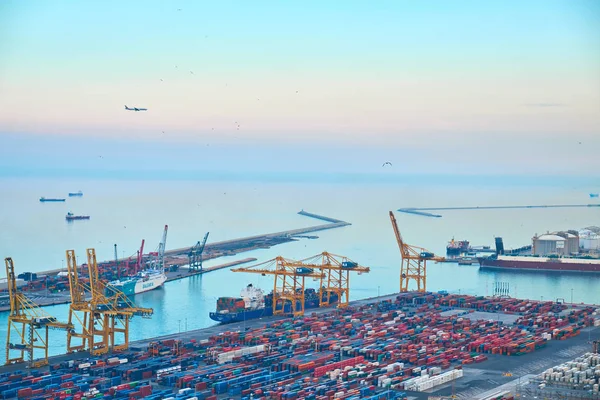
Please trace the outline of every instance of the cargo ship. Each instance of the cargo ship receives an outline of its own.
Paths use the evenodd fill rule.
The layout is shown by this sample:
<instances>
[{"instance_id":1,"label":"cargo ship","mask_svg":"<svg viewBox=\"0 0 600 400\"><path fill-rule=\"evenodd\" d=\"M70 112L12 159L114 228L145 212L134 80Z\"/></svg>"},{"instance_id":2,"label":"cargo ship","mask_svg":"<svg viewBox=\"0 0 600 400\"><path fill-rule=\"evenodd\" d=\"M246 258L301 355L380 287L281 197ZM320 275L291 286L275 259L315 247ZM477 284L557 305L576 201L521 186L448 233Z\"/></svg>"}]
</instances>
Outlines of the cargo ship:
<instances>
[{"instance_id":1,"label":"cargo ship","mask_svg":"<svg viewBox=\"0 0 600 400\"><path fill-rule=\"evenodd\" d=\"M89 220L90 218L90 216L84 216L74 215L73 213L69 212L68 212L65 218L66 218L67 221L78 220Z\"/></svg>"},{"instance_id":2,"label":"cargo ship","mask_svg":"<svg viewBox=\"0 0 600 400\"><path fill-rule=\"evenodd\" d=\"M41 202L65 202L66 199L52 198L48 198L42 197L38 200Z\"/></svg>"},{"instance_id":3,"label":"cargo ship","mask_svg":"<svg viewBox=\"0 0 600 400\"><path fill-rule=\"evenodd\" d=\"M123 279L110 282L108 284L109 289L114 288L122 292L126 295L133 295L145 292L159 288L163 286L167 279L166 274L161 270L149 269L140 272L133 276Z\"/></svg>"},{"instance_id":4,"label":"cargo ship","mask_svg":"<svg viewBox=\"0 0 600 400\"><path fill-rule=\"evenodd\" d=\"M240 292L240 298L230 297L220 297L217 301L217 307L216 312L210 312L209 317L213 320L224 324L228 323L239 322L273 315L273 297L272 293L265 295L262 290L250 284ZM319 308L320 304L318 292L308 287L305 291L305 309ZM330 304L338 303L338 296L334 293L330 293ZM287 301L283 309L284 313L292 313L292 308L290 303ZM277 308L281 311L281 305Z\"/></svg>"},{"instance_id":5,"label":"cargo ship","mask_svg":"<svg viewBox=\"0 0 600 400\"><path fill-rule=\"evenodd\" d=\"M469 241L464 240L462 241L456 241L455 242L454 237L448 244L446 248L446 254L449 255L459 255L462 253L468 252L470 248L469 247Z\"/></svg>"},{"instance_id":6,"label":"cargo ship","mask_svg":"<svg viewBox=\"0 0 600 400\"><path fill-rule=\"evenodd\" d=\"M495 255L485 258L479 258L480 268L485 269L504 269L511 270L542 271L577 272L583 272L600 273L600 259L589 257L551 257Z\"/></svg>"},{"instance_id":7,"label":"cargo ship","mask_svg":"<svg viewBox=\"0 0 600 400\"><path fill-rule=\"evenodd\" d=\"M70 197L79 197L83 196L83 195L82 191L77 191L79 192L71 193L72 192L68 193L69 198Z\"/></svg>"}]
</instances>

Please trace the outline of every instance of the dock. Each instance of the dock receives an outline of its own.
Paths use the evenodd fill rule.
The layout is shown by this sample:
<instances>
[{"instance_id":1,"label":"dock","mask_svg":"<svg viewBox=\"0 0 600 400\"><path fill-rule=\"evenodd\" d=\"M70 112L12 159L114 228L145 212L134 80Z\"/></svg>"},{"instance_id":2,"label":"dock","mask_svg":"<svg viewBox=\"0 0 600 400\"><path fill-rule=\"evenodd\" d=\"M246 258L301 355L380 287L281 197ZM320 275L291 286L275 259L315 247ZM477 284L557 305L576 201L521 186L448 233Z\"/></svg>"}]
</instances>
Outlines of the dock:
<instances>
[{"instance_id":1,"label":"dock","mask_svg":"<svg viewBox=\"0 0 600 400\"><path fill-rule=\"evenodd\" d=\"M167 278L167 282L187 278L192 276L201 275L210 272L231 267L251 262L257 261L258 260L252 257L234 261L227 263L221 264L210 267L205 267L199 271L191 271L186 267L180 268L176 271L172 272L166 272Z\"/></svg>"},{"instance_id":2,"label":"dock","mask_svg":"<svg viewBox=\"0 0 600 400\"><path fill-rule=\"evenodd\" d=\"M205 273L227 268L251 262L257 261L257 258L244 258L246 259L238 260L205 268L200 271L190 271L186 268L182 268L174 272L164 272L167 276L166 282L187 278L192 276L201 275ZM44 290L34 292L25 292L28 298L33 301L39 306L47 306L52 305L67 304L71 302L70 294L68 292L58 293L48 293ZM6 311L10 311L10 304L8 298L0 300L0 312ZM89 300L89 295L85 297Z\"/></svg>"},{"instance_id":3,"label":"dock","mask_svg":"<svg viewBox=\"0 0 600 400\"><path fill-rule=\"evenodd\" d=\"M502 209L525 209L548 208L573 208L596 207L600 207L600 204L568 204L564 205L532 205L510 206L475 206L453 207L423 208L401 208L396 211L400 212L430 217L442 217L442 215L430 213L427 211L440 211L463 210L479 210Z\"/></svg>"},{"instance_id":4,"label":"dock","mask_svg":"<svg viewBox=\"0 0 600 400\"><path fill-rule=\"evenodd\" d=\"M338 228L351 225L351 223L307 212L302 209L298 214L328 222L330 223L309 227L259 235L211 243L206 244L203 254L203 261L236 255L241 253L258 249L267 249L276 245L299 240L297 235ZM202 274L250 262L256 261L256 258L247 258L205 268L201 271L190 271L185 267L189 262L188 256L192 247L181 248L165 251L165 266L178 266L177 271L171 272L166 272L168 278L167 282ZM70 295L68 291L59 293L50 293L44 289L36 291L24 291L28 298L40 306L44 306L70 303ZM55 275L62 271L66 271L66 267L37 273L40 276ZM10 305L7 299L0 299L0 312L10 310ZM118 260L124 263L128 258ZM113 264L114 260L106 263ZM105 263L98 263L99 267Z\"/></svg>"}]
</instances>

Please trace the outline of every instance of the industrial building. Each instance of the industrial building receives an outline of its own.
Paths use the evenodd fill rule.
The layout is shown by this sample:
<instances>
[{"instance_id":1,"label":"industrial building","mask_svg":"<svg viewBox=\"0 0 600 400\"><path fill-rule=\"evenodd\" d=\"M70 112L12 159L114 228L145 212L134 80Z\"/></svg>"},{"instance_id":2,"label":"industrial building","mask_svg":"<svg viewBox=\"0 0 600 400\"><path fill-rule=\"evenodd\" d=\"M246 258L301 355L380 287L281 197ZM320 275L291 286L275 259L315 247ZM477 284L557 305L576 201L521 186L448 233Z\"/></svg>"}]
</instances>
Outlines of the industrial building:
<instances>
[{"instance_id":1,"label":"industrial building","mask_svg":"<svg viewBox=\"0 0 600 400\"><path fill-rule=\"evenodd\" d=\"M553 255L559 255L564 256L579 253L579 245L580 239L578 233L575 231L562 231L558 232L548 233L537 236L537 233L532 239L532 251L534 255L542 256Z\"/></svg>"},{"instance_id":2,"label":"industrial building","mask_svg":"<svg viewBox=\"0 0 600 400\"><path fill-rule=\"evenodd\" d=\"M588 228L579 231L579 240L580 248L587 251L596 251L600 250L600 234L593 231Z\"/></svg>"}]
</instances>

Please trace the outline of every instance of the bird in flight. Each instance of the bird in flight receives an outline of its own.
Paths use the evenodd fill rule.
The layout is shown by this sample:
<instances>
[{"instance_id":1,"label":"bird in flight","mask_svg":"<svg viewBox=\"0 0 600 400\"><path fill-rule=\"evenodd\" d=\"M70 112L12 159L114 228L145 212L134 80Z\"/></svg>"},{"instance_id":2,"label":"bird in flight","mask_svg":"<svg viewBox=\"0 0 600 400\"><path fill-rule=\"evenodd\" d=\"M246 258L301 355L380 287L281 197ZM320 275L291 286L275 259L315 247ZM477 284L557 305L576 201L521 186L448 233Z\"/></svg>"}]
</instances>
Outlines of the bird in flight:
<instances>
[{"instance_id":1,"label":"bird in flight","mask_svg":"<svg viewBox=\"0 0 600 400\"><path fill-rule=\"evenodd\" d=\"M147 108L135 108L137 107L129 108L129 107L125 105L125 109L131 111L147 111Z\"/></svg>"},{"instance_id":2,"label":"bird in flight","mask_svg":"<svg viewBox=\"0 0 600 400\"><path fill-rule=\"evenodd\" d=\"M386 167L384 166L388 165L392 166L392 163L390 162L386 162L384 163L383 163L382 167Z\"/></svg>"}]
</instances>

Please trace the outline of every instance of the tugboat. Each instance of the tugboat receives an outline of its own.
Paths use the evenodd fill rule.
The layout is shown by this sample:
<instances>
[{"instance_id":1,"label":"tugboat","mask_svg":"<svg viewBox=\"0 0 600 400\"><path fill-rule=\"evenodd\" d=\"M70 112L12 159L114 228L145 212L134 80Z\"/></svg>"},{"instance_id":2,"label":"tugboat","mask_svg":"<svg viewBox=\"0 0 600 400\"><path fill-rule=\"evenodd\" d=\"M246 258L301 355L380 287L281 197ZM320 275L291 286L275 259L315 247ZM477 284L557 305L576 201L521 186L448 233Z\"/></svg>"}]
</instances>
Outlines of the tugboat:
<instances>
[{"instance_id":1,"label":"tugboat","mask_svg":"<svg viewBox=\"0 0 600 400\"><path fill-rule=\"evenodd\" d=\"M89 220L90 218L90 216L82 216L74 215L73 213L69 212L68 212L65 218L66 218L67 221L78 220Z\"/></svg>"}]
</instances>

